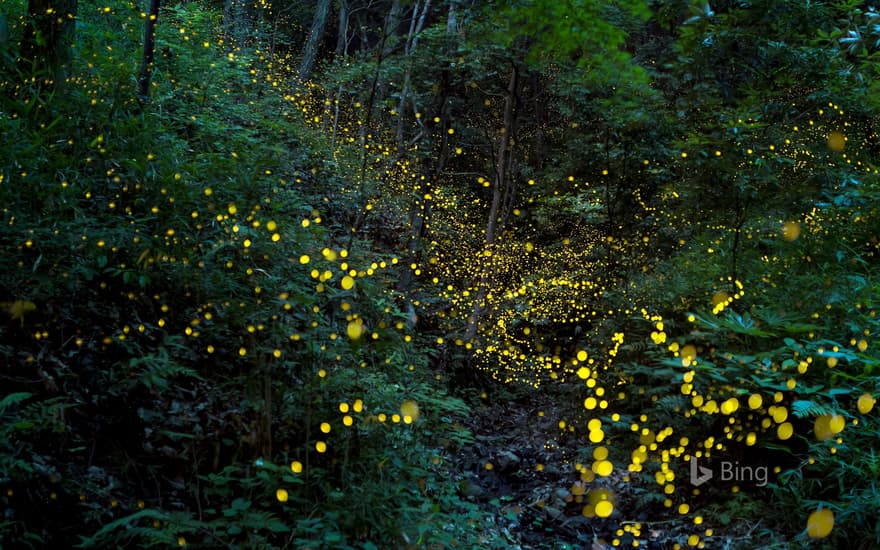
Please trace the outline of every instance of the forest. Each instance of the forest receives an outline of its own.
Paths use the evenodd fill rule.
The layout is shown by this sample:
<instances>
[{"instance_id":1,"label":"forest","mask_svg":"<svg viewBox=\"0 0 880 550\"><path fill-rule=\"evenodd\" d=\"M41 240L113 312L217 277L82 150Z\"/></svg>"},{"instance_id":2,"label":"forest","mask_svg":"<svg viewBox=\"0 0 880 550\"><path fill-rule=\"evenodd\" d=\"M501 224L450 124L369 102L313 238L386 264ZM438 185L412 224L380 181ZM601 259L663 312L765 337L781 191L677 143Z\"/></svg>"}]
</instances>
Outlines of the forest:
<instances>
[{"instance_id":1,"label":"forest","mask_svg":"<svg viewBox=\"0 0 880 550\"><path fill-rule=\"evenodd\" d=\"M855 0L2 0L0 15L0 548L579 549L880 549L880 341L880 5Z\"/></svg>"}]
</instances>

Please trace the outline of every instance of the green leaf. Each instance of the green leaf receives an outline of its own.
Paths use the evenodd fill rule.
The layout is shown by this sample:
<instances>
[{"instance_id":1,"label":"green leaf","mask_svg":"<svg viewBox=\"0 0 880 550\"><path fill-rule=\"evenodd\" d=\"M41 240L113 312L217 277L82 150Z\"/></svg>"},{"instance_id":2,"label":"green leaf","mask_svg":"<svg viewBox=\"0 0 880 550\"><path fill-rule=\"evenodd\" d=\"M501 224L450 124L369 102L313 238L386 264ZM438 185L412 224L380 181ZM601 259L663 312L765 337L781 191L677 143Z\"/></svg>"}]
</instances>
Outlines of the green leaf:
<instances>
[{"instance_id":1,"label":"green leaf","mask_svg":"<svg viewBox=\"0 0 880 550\"><path fill-rule=\"evenodd\" d=\"M0 415L9 407L30 398L33 394L26 392L17 392L6 395L0 402Z\"/></svg>"}]
</instances>

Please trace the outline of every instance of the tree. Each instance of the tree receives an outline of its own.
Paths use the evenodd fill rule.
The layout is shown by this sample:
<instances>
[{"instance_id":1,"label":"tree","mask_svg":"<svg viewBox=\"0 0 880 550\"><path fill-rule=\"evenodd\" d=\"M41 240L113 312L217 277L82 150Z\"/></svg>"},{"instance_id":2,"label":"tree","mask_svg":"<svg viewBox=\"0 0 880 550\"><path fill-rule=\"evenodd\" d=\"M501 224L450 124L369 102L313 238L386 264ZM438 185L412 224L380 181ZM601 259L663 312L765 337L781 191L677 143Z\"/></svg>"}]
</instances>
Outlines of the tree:
<instances>
[{"instance_id":1,"label":"tree","mask_svg":"<svg viewBox=\"0 0 880 550\"><path fill-rule=\"evenodd\" d=\"M142 59L138 76L138 99L143 104L149 99L149 89L151 77L154 65L155 47L155 31L159 13L160 3L161 0L150 0L148 15L145 24Z\"/></svg>"},{"instance_id":2,"label":"tree","mask_svg":"<svg viewBox=\"0 0 880 550\"><path fill-rule=\"evenodd\" d=\"M471 339L477 334L481 319L487 310L486 298L494 283L498 236L516 203L518 174L513 174L518 155L524 155L524 150L516 150L518 117L516 106L520 99L520 72L531 66L538 69L549 63L560 68L571 67L571 60L575 58L574 69L578 71L589 69L592 80L602 84L620 79L645 80L644 72L631 63L629 55L621 49L627 33L611 20L605 3L592 1L560 2L549 0L536 0L523 4L499 9L493 24L501 30L490 34L489 40L500 41L511 54L508 83L503 94L503 111L494 149L492 193L485 229L484 249L480 255L480 272L472 312L467 319L466 338ZM644 3L639 1L623 2L619 9L640 18L648 15ZM533 142L540 147L539 157L543 156L544 141L541 128L534 133L542 137ZM536 113L543 117L544 113L539 108Z\"/></svg>"},{"instance_id":3,"label":"tree","mask_svg":"<svg viewBox=\"0 0 880 550\"><path fill-rule=\"evenodd\" d=\"M300 83L307 81L310 77L314 67L321 41L324 35L330 12L332 0L319 0L314 15L309 36L303 50L301 61L298 69L296 81Z\"/></svg>"},{"instance_id":4,"label":"tree","mask_svg":"<svg viewBox=\"0 0 880 550\"><path fill-rule=\"evenodd\" d=\"M223 32L225 40L229 49L242 47L246 42L253 30L254 24L254 19L251 10L251 4L245 0L225 0L223 12Z\"/></svg>"},{"instance_id":5,"label":"tree","mask_svg":"<svg viewBox=\"0 0 880 550\"><path fill-rule=\"evenodd\" d=\"M26 25L19 55L19 64L25 74L37 76L46 84L57 87L63 85L66 75L67 67L71 60L71 49L74 39L78 0L28 0Z\"/></svg>"}]
</instances>

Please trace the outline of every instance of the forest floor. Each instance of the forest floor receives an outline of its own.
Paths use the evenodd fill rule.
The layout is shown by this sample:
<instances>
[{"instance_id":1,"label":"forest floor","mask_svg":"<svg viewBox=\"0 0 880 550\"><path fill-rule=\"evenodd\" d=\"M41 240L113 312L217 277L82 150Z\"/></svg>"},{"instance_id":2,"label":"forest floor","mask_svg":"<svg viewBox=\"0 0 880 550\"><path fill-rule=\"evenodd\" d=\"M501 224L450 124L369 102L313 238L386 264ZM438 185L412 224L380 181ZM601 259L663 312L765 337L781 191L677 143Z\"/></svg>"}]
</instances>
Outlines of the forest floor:
<instances>
[{"instance_id":1,"label":"forest floor","mask_svg":"<svg viewBox=\"0 0 880 550\"><path fill-rule=\"evenodd\" d=\"M477 442L455 457L464 477L461 485L463 494L469 499L492 512L496 516L497 535L522 548L604 548L591 521L580 513L582 506L570 490L580 476L575 467L579 450L577 436L558 428L555 411L560 407L538 391L527 396L512 400L483 398L468 426ZM609 484L621 493L626 489L620 475L609 476Z\"/></svg>"},{"instance_id":2,"label":"forest floor","mask_svg":"<svg viewBox=\"0 0 880 550\"><path fill-rule=\"evenodd\" d=\"M512 548L570 548L600 550L616 548L611 541L620 537L618 522L586 517L581 513L589 495L577 496L578 487L598 486L614 495L616 509L624 510L633 520L621 524L631 529L625 538L638 540L640 548L663 549L686 546L687 533L694 528L683 520L652 521L668 514L656 500L644 500L643 496L651 493L639 487L654 480L645 480L623 468L616 469L611 475L591 483L580 484L579 460L587 464L590 460L583 443L584 434L573 433L557 426L562 407L549 392L534 391L522 397L489 399L484 393L467 425L477 441L454 457L462 477L460 484L462 495L495 516L495 527L485 530L499 539L508 541ZM737 548L736 541L750 540L757 525L734 520L721 529L715 529L715 536L705 543L705 548Z\"/></svg>"}]
</instances>

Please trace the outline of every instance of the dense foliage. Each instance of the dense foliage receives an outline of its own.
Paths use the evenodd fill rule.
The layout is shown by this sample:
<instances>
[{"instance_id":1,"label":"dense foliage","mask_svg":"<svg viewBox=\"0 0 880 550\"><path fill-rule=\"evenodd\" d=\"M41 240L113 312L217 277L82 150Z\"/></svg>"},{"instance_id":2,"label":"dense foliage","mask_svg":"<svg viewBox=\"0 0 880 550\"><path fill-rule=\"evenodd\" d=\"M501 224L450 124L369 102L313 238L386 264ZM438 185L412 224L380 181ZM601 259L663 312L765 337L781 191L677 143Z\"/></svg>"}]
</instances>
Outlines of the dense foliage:
<instances>
[{"instance_id":1,"label":"dense foliage","mask_svg":"<svg viewBox=\"0 0 880 550\"><path fill-rule=\"evenodd\" d=\"M405 548L569 547L746 548L788 547L871 548L880 545L877 394L878 268L878 12L861 2L521 1L166 2L14 0L0 6L0 222L0 372L5 390L0 399L0 542L4 547Z\"/></svg>"}]
</instances>

